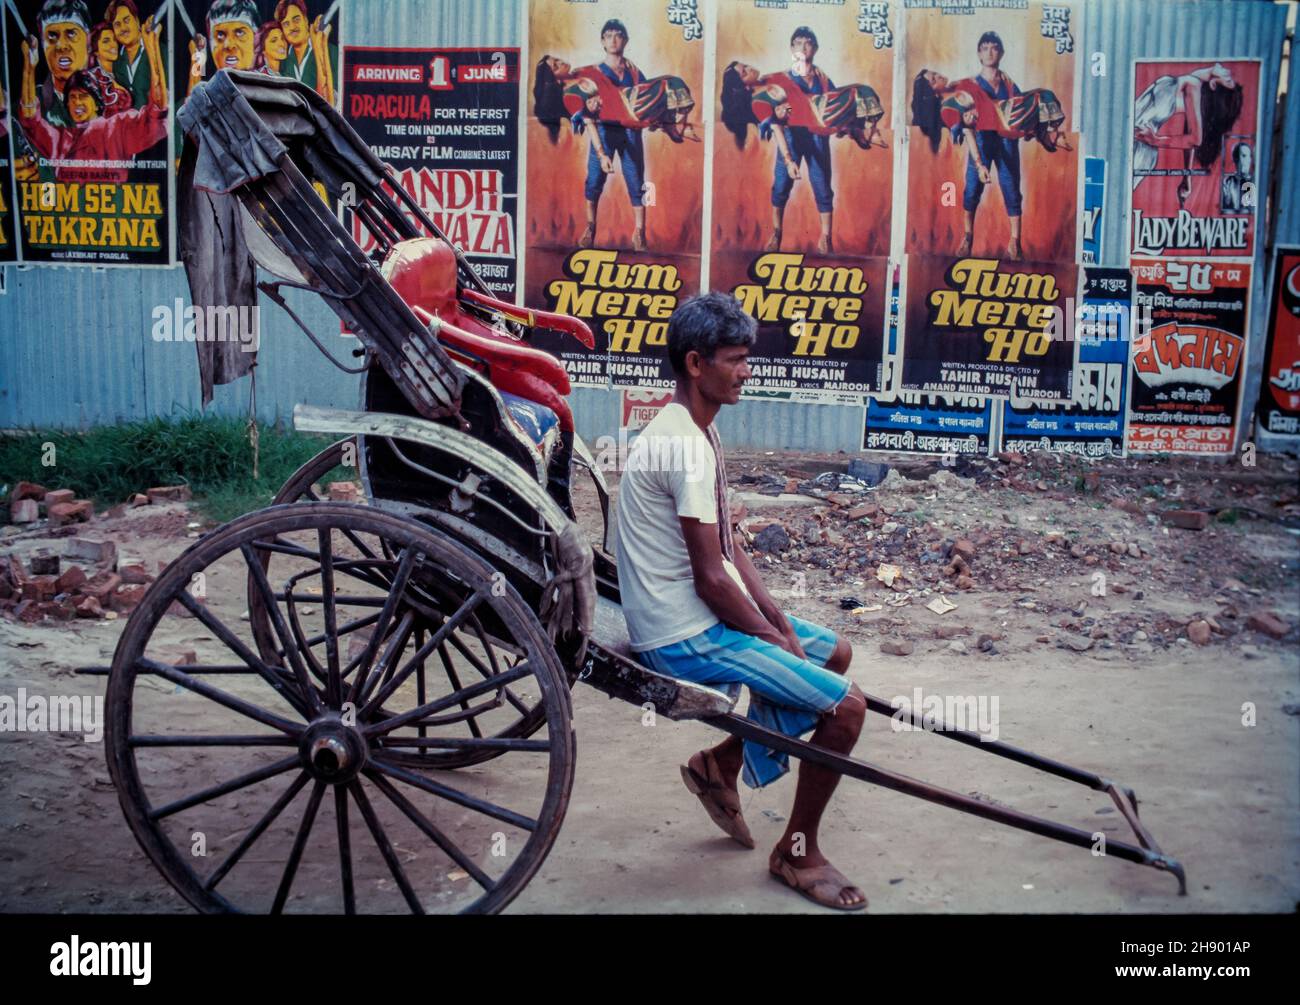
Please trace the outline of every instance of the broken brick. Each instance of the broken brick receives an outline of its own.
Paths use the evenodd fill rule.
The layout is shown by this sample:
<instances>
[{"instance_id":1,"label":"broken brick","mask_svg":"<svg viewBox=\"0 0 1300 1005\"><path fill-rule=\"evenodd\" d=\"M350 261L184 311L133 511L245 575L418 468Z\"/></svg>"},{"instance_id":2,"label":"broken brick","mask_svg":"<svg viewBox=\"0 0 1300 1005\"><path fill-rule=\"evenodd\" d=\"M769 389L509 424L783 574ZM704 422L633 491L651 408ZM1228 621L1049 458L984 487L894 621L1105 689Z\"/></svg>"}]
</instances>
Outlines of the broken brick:
<instances>
[{"instance_id":1,"label":"broken brick","mask_svg":"<svg viewBox=\"0 0 1300 1005\"><path fill-rule=\"evenodd\" d=\"M54 504L48 508L48 517L53 525L58 526L70 523L88 521L93 514L93 504L87 500L79 500L74 502Z\"/></svg>"},{"instance_id":2,"label":"broken brick","mask_svg":"<svg viewBox=\"0 0 1300 1005\"><path fill-rule=\"evenodd\" d=\"M87 581L87 577L81 566L71 565L60 574L56 582L58 593L67 593L77 589Z\"/></svg>"},{"instance_id":3,"label":"broken brick","mask_svg":"<svg viewBox=\"0 0 1300 1005\"><path fill-rule=\"evenodd\" d=\"M13 490L10 497L12 501L29 500L39 501L44 499L48 492L47 488L39 484L20 480Z\"/></svg>"},{"instance_id":4,"label":"broken brick","mask_svg":"<svg viewBox=\"0 0 1300 1005\"><path fill-rule=\"evenodd\" d=\"M10 509L10 519L13 524L26 524L36 522L39 518L39 508L37 502L32 499L13 500Z\"/></svg>"},{"instance_id":5,"label":"broken brick","mask_svg":"<svg viewBox=\"0 0 1300 1005\"><path fill-rule=\"evenodd\" d=\"M64 556L71 559L76 559L115 568L117 564L118 556L116 543L112 541L103 541L86 537L74 537L67 542L64 551Z\"/></svg>"},{"instance_id":6,"label":"broken brick","mask_svg":"<svg viewBox=\"0 0 1300 1005\"><path fill-rule=\"evenodd\" d=\"M53 576L44 575L31 577L23 584L22 593L23 599L40 602L51 600L57 593L57 579Z\"/></svg>"},{"instance_id":7,"label":"broken brick","mask_svg":"<svg viewBox=\"0 0 1300 1005\"><path fill-rule=\"evenodd\" d=\"M1163 518L1167 525L1178 528L1198 531L1203 530L1207 527L1211 519L1210 514L1202 511L1180 510L1164 512Z\"/></svg>"},{"instance_id":8,"label":"broken brick","mask_svg":"<svg viewBox=\"0 0 1300 1005\"><path fill-rule=\"evenodd\" d=\"M110 598L110 603L113 610L125 612L131 611L141 602L148 588L146 585L123 585Z\"/></svg>"},{"instance_id":9,"label":"broken brick","mask_svg":"<svg viewBox=\"0 0 1300 1005\"><path fill-rule=\"evenodd\" d=\"M1276 639L1281 639L1290 632L1291 626L1274 612L1270 611L1261 611L1250 614L1247 619L1247 628L1262 632Z\"/></svg>"},{"instance_id":10,"label":"broken brick","mask_svg":"<svg viewBox=\"0 0 1300 1005\"><path fill-rule=\"evenodd\" d=\"M123 583L132 585L147 584L153 581L153 577L148 573L144 563L134 562L119 566L118 571Z\"/></svg>"},{"instance_id":11,"label":"broken brick","mask_svg":"<svg viewBox=\"0 0 1300 1005\"><path fill-rule=\"evenodd\" d=\"M94 596L84 596L75 602L75 607L76 615L80 618L97 618L102 617L103 611L102 607L98 599Z\"/></svg>"},{"instance_id":12,"label":"broken brick","mask_svg":"<svg viewBox=\"0 0 1300 1005\"><path fill-rule=\"evenodd\" d=\"M92 598L101 604L106 603L108 598L114 593L121 584L121 579L116 573L108 572L101 572L80 587L80 592L84 595Z\"/></svg>"},{"instance_id":13,"label":"broken brick","mask_svg":"<svg viewBox=\"0 0 1300 1005\"><path fill-rule=\"evenodd\" d=\"M880 645L880 651L886 655L899 656L907 656L913 653L914 647L912 642L908 640L884 640Z\"/></svg>"},{"instance_id":14,"label":"broken brick","mask_svg":"<svg viewBox=\"0 0 1300 1005\"><path fill-rule=\"evenodd\" d=\"M157 504L169 502L181 502L191 500L192 494L188 485L175 485L149 488L146 493L150 504Z\"/></svg>"},{"instance_id":15,"label":"broken brick","mask_svg":"<svg viewBox=\"0 0 1300 1005\"><path fill-rule=\"evenodd\" d=\"M1211 640L1211 629L1208 623L1203 620L1194 620L1187 627L1187 636L1190 641L1199 646L1207 645Z\"/></svg>"},{"instance_id":16,"label":"broken brick","mask_svg":"<svg viewBox=\"0 0 1300 1005\"><path fill-rule=\"evenodd\" d=\"M33 575L46 576L58 576L60 572L60 557L56 554L46 551L40 551L33 554L30 560L30 568Z\"/></svg>"},{"instance_id":17,"label":"broken brick","mask_svg":"<svg viewBox=\"0 0 1300 1005\"><path fill-rule=\"evenodd\" d=\"M75 501L75 491L68 489L61 489L47 492L43 498L44 503L47 507L57 504Z\"/></svg>"}]
</instances>

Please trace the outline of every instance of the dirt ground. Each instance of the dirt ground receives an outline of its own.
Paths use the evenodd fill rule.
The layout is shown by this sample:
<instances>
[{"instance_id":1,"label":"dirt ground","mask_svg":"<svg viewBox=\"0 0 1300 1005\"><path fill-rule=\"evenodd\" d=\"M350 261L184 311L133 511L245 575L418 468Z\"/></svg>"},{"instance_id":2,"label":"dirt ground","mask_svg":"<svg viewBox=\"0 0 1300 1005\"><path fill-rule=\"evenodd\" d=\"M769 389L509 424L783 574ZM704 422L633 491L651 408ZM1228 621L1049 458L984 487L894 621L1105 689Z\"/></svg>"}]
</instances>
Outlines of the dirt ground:
<instances>
[{"instance_id":1,"label":"dirt ground","mask_svg":"<svg viewBox=\"0 0 1300 1005\"><path fill-rule=\"evenodd\" d=\"M1206 462L1106 462L1086 469L1048 458L945 466L905 464L877 488L809 483L819 471L844 471L847 456L735 452L728 472L748 511L743 526L767 536L755 559L792 613L831 626L854 645L850 677L869 694L997 697L999 739L1131 785L1151 834L1188 870L1188 896L1179 898L1173 877L850 780L841 783L824 821L822 848L868 894L872 913L971 912L1290 912L1300 903L1300 648L1300 544L1295 533L1296 465L1271 457L1249 472ZM741 788L745 815L760 847L748 852L720 834L679 780L678 764L719 735L698 723L645 722L641 711L579 684L572 693L578 756L571 801L554 848L510 912L818 912L766 874L766 850L780 835L793 793L793 773L761 792ZM0 732L0 912L190 912L190 908L153 869L125 823L105 765L104 747L70 734ZM894 731L884 716L870 716L854 756L919 779L1123 841L1132 836L1107 796L927 733ZM0 694L104 694L105 677L74 674L74 667L108 664L126 620L24 624L0 617ZM191 544L184 506L139 509L88 525L83 533L116 540L121 554L165 562ZM489 762L459 773L473 790L506 804L529 789L529 772L504 775ZM191 792L227 774L192 750L158 770ZM163 642L216 657L222 647L193 619L166 617ZM214 841L255 818L252 799L213 812ZM1220 514L1200 531L1167 527L1162 513L1177 506ZM210 605L234 623L247 602L233 583L210 590ZM337 910L309 892L318 867L308 862L293 910ZM412 844L398 849L412 871L446 869L446 861ZM154 701L182 720L202 711L159 684ZM1281 640L1248 626L1252 613L1273 611L1290 630ZM954 544L964 540L973 556L960 570L951 565ZM1215 627L1203 646L1187 638L1204 619ZM942 594L956 607L941 616L924 606ZM0 552L23 553L33 542L0 539ZM892 587L876 577L881 564L899 567ZM384 887L380 863L357 881ZM864 503L877 511L849 518Z\"/></svg>"}]
</instances>

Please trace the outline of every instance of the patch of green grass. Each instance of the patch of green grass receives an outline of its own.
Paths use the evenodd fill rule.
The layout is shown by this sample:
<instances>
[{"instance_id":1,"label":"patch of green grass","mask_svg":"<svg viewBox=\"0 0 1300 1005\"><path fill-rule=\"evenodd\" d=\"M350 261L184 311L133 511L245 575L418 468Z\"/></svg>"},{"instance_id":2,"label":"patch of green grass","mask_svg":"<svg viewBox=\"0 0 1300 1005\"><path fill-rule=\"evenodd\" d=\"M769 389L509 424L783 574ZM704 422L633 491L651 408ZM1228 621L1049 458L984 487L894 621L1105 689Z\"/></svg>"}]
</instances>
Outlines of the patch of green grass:
<instances>
[{"instance_id":1,"label":"patch of green grass","mask_svg":"<svg viewBox=\"0 0 1300 1005\"><path fill-rule=\"evenodd\" d=\"M291 473L332 441L328 438L259 424L259 479L252 479L253 456L246 419L188 415L176 419L157 419L80 431L34 430L0 438L0 486L13 486L20 480L37 482L51 489L72 489L78 497L95 500L97 510L114 506L151 487L188 483L204 516L220 523L268 504Z\"/></svg>"}]
</instances>

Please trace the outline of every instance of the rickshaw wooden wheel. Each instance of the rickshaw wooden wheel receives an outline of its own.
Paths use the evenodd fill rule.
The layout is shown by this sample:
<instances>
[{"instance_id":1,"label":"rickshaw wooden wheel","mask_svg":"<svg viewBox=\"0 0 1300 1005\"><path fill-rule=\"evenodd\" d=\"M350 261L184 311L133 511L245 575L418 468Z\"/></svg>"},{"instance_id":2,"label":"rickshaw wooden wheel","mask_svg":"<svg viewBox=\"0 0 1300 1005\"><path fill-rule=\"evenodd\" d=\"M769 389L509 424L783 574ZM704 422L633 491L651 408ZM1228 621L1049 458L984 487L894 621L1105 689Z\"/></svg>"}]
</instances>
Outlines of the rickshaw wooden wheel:
<instances>
[{"instance_id":1,"label":"rickshaw wooden wheel","mask_svg":"<svg viewBox=\"0 0 1300 1005\"><path fill-rule=\"evenodd\" d=\"M305 463L287 479L273 500L273 505L323 501L314 486L336 468L344 467L356 474L356 454L344 465L348 448L360 451L356 439L350 437L332 444ZM283 650L277 639L251 570L247 585L248 614L258 655L269 664L284 666ZM485 762L501 755L502 750L492 748L472 749L464 748L451 750L421 750L414 754L397 756L409 766L463 767ZM490 735L499 738L526 738L537 732L545 721L545 709L540 703L530 704L511 691L506 697L518 714L508 722L498 721ZM379 538L378 548L356 541L372 551L376 558L386 558L386 563L378 563L370 570L377 583L389 582L396 565L389 544ZM428 623L437 619L437 612L425 603L415 607L415 616L426 625L422 630L428 635ZM301 637L304 633L295 607L286 612L291 633ZM272 552L258 551L258 557L264 572L271 575ZM469 720L472 735L482 734L486 724ZM477 633L482 636L481 626L475 626Z\"/></svg>"},{"instance_id":2,"label":"rickshaw wooden wheel","mask_svg":"<svg viewBox=\"0 0 1300 1005\"><path fill-rule=\"evenodd\" d=\"M480 556L419 521L350 503L306 502L251 513L199 540L161 573L133 613L115 651L107 692L107 762L129 825L151 861L187 901L201 911L385 913L392 910L494 912L506 906L535 874L556 838L571 792L575 754L569 684L553 645L529 605ZM505 709L509 689L535 694L547 728L540 739L464 734L464 725ZM285 660L275 665L257 655L250 627L222 608L221 597L239 596L252 577ZM486 751L505 759L488 768L448 773L435 763L418 761L420 751ZM382 539L393 552L392 580L380 584L354 542ZM290 628L285 609L310 597L319 630L302 639ZM262 572L260 552L297 560L300 569L274 585ZM375 627L369 641L348 651L348 625L370 617ZM421 625L406 597L437 602L440 622ZM206 644L202 656L167 651L174 638L190 641L198 634ZM451 667L443 677L425 673L427 662L445 654ZM195 619L176 626L179 611Z\"/></svg>"}]
</instances>

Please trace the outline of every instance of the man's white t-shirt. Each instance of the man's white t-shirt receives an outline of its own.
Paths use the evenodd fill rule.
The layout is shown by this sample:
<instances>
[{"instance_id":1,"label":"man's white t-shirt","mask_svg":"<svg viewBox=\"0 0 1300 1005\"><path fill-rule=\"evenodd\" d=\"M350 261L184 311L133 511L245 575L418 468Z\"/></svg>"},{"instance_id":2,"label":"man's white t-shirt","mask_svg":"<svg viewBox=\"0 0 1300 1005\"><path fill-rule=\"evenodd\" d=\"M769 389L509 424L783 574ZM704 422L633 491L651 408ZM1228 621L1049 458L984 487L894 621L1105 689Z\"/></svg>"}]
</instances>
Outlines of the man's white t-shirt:
<instances>
[{"instance_id":1,"label":"man's white t-shirt","mask_svg":"<svg viewBox=\"0 0 1300 1005\"><path fill-rule=\"evenodd\" d=\"M679 517L693 517L706 524L718 524L714 449L685 406L672 401L645 427L630 448L619 487L616 506L616 556L622 604L632 650L639 652L668 645L696 635L720 621L696 592L692 569ZM735 565L723 558L724 568L745 594L749 595Z\"/></svg>"}]
</instances>

